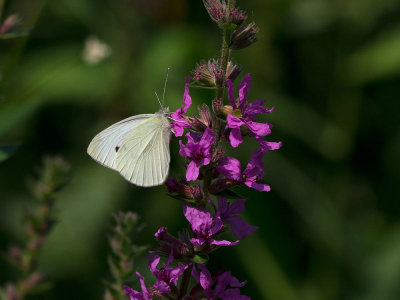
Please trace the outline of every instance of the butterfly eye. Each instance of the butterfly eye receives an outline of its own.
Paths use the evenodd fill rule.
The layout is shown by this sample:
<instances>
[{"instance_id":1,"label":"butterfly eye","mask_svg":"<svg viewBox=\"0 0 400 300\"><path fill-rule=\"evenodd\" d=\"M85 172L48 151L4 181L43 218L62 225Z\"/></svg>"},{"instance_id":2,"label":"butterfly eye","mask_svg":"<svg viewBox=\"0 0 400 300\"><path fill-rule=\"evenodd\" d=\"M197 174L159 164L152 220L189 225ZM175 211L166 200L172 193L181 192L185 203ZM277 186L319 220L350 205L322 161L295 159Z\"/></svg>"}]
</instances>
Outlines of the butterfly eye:
<instances>
[{"instance_id":1,"label":"butterfly eye","mask_svg":"<svg viewBox=\"0 0 400 300\"><path fill-rule=\"evenodd\" d=\"M119 146L116 146L115 149L116 152L118 152L120 148Z\"/></svg>"}]
</instances>

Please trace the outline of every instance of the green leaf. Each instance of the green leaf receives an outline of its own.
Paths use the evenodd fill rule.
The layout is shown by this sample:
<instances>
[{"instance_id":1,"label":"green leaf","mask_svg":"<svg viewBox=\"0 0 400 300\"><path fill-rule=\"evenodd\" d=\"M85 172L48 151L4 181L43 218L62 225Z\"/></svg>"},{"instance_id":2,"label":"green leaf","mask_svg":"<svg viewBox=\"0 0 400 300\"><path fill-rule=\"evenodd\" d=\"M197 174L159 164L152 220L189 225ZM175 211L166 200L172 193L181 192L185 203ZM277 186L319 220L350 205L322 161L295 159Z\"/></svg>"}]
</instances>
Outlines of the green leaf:
<instances>
[{"instance_id":1,"label":"green leaf","mask_svg":"<svg viewBox=\"0 0 400 300\"><path fill-rule=\"evenodd\" d=\"M16 150L19 146L21 144L17 143L19 144L4 145L0 145L0 163L4 161L10 157Z\"/></svg>"},{"instance_id":2,"label":"green leaf","mask_svg":"<svg viewBox=\"0 0 400 300\"><path fill-rule=\"evenodd\" d=\"M192 259L192 261L197 262L195 263L203 264L207 263L207 262L209 259L210 258L206 255L204 255L196 254Z\"/></svg>"}]
</instances>

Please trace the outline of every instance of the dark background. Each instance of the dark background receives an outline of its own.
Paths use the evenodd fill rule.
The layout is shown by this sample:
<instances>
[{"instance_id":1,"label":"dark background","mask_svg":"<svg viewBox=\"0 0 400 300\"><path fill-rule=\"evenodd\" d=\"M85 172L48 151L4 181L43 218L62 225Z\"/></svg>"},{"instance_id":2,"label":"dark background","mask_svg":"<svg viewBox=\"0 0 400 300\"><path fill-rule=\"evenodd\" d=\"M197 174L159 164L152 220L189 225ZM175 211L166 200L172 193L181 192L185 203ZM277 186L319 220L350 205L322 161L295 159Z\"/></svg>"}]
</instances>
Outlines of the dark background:
<instances>
[{"instance_id":1,"label":"dark background","mask_svg":"<svg viewBox=\"0 0 400 300\"><path fill-rule=\"evenodd\" d=\"M275 111L264 118L275 126L269 140L284 142L281 150L269 153L265 157L265 182L271 185L272 192L260 193L245 188L237 190L248 197L245 220L261 229L237 246L218 250L212 257L211 265L217 269L222 264L240 279L249 281L242 293L257 299L400 299L400 246L399 197L400 127L398 122L400 85L400 2L395 0L255 0L237 2L259 26L261 39L250 48L232 54L243 69L242 76L251 71L253 82L250 99L266 99L268 107L275 106ZM173 111L181 104L185 78L199 60L218 56L221 32L209 18L200 0L86 0L28 1L6 1L4 16L17 11L23 18L20 28L32 27L30 37L0 41L1 92L0 107L0 144L21 143L14 155L0 165L0 251L5 253L10 243L23 243L24 235L21 220L32 199L26 185L27 177L34 175L45 154L61 154L72 164L73 180L59 195L56 207L58 222L44 246L39 267L52 281L53 289L37 299L101 299L103 292L102 279L107 277L107 228L112 214L120 210L131 210L139 213L146 227L134 242L157 247L152 236L160 226L166 226L172 234L186 225L179 202L167 197L163 186L147 189L135 187L118 175L94 162L85 152L92 137L110 124L132 115L157 111L159 106L153 94L154 87L161 93L167 67L172 67L165 102ZM81 58L87 36L95 36L110 47L111 54L95 65L88 64ZM176 140L171 142L172 159L170 177L183 175L184 171ZM191 89L194 104L189 112L194 113L197 105L211 102L213 92ZM0 286L16 275L5 259L0 259ZM246 142L234 152L244 166L255 144ZM147 274L146 256L137 264L141 274Z\"/></svg>"}]
</instances>

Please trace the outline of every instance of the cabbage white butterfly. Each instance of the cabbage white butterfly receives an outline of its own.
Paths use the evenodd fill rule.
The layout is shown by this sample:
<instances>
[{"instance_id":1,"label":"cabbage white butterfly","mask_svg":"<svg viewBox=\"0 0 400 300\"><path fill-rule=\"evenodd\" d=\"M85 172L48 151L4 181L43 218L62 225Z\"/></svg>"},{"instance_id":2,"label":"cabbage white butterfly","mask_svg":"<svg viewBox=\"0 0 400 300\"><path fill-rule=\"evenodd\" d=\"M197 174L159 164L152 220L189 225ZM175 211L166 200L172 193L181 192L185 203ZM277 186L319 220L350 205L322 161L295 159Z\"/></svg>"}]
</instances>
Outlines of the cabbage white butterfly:
<instances>
[{"instance_id":1,"label":"cabbage white butterfly","mask_svg":"<svg viewBox=\"0 0 400 300\"><path fill-rule=\"evenodd\" d=\"M160 185L165 181L169 171L170 155L169 147L171 132L171 127L167 117L168 109L164 109L156 93L156 95L161 107L160 111L153 114L142 114L130 117L112 125L96 135L88 146L87 153L95 160L104 166L117 171L127 180L136 185L143 187L148 187ZM169 73L164 85L163 101L164 103L165 88Z\"/></svg>"}]
</instances>

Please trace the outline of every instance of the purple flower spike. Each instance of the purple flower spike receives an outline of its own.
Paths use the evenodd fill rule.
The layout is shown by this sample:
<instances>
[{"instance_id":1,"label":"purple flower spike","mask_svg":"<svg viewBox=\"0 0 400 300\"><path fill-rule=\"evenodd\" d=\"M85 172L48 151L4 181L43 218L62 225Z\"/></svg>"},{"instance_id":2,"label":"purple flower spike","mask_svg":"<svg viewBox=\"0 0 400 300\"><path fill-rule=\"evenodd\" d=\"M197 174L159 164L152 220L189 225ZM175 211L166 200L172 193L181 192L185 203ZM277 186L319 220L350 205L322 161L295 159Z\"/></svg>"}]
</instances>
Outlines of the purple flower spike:
<instances>
[{"instance_id":1,"label":"purple flower spike","mask_svg":"<svg viewBox=\"0 0 400 300\"><path fill-rule=\"evenodd\" d=\"M273 111L273 109L268 110L262 106L266 100L258 100L251 103L247 103L247 95L251 87L251 76L249 72L242 80L239 86L239 97L236 102L233 89L233 84L229 79L227 80L228 92L228 98L233 110L233 112L227 115L227 125L230 130L229 137L232 147L238 147L242 142L242 135L240 129L243 125L247 127L252 135L258 140L271 133L271 125L266 123L261 123L255 122L256 115L262 113L269 113Z\"/></svg>"},{"instance_id":2,"label":"purple flower spike","mask_svg":"<svg viewBox=\"0 0 400 300\"><path fill-rule=\"evenodd\" d=\"M236 300L250 300L249 296L241 295L240 290L239 288L244 286L248 281L239 282L238 279L232 276L230 271L226 271L218 276L213 280L213 277L208 270L205 265L197 264L200 271L199 273L194 267L193 272L193 276L199 283L201 287L204 291L208 299ZM211 288L214 287L214 289Z\"/></svg>"},{"instance_id":3,"label":"purple flower spike","mask_svg":"<svg viewBox=\"0 0 400 300\"><path fill-rule=\"evenodd\" d=\"M171 116L172 117L174 121L171 122L171 126L176 137L179 137L183 135L184 128L189 128L191 127L189 123L185 120L184 115L187 111L190 106L191 106L192 102L191 96L189 94L189 90L190 76L187 76L185 80L185 90L183 98L183 102L181 108L177 109Z\"/></svg>"},{"instance_id":4,"label":"purple flower spike","mask_svg":"<svg viewBox=\"0 0 400 300\"><path fill-rule=\"evenodd\" d=\"M224 240L217 240L213 237L217 234L220 233L223 228L223 222L219 216L212 217L211 213L203 208L196 208L192 207L185 203L184 202L183 209L184 215L191 225L192 230L196 237L190 240L195 246L200 247L207 243L211 245L218 246L230 246L238 244L239 241L231 242Z\"/></svg>"},{"instance_id":5,"label":"purple flower spike","mask_svg":"<svg viewBox=\"0 0 400 300\"><path fill-rule=\"evenodd\" d=\"M255 189L259 191L270 191L270 187L265 184L256 183L264 177L263 164L262 159L265 152L261 150L256 150L251 156L248 164L242 175L241 172L241 166L240 162L236 159L231 157L226 156L221 158L217 167L217 171L228 179L234 180L238 182L246 185L251 188Z\"/></svg>"},{"instance_id":6,"label":"purple flower spike","mask_svg":"<svg viewBox=\"0 0 400 300\"><path fill-rule=\"evenodd\" d=\"M259 228L248 224L238 215L244 211L244 206L246 199L237 200L230 205L226 199L218 196L218 208L216 214L219 215L224 223L228 223L231 227L232 232L237 238L242 239L253 234L251 233Z\"/></svg>"},{"instance_id":7,"label":"purple flower spike","mask_svg":"<svg viewBox=\"0 0 400 300\"><path fill-rule=\"evenodd\" d=\"M187 157L192 159L189 164L186 173L186 179L189 181L198 179L199 174L199 170L201 165L207 165L211 162L212 155L210 152L211 147L215 140L214 132L211 129L207 128L202 136L198 134L192 133L190 132L186 134L188 141L186 145L183 145L182 141L179 141L180 145L180 152L179 152L181 156Z\"/></svg>"}]
</instances>

